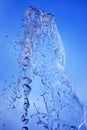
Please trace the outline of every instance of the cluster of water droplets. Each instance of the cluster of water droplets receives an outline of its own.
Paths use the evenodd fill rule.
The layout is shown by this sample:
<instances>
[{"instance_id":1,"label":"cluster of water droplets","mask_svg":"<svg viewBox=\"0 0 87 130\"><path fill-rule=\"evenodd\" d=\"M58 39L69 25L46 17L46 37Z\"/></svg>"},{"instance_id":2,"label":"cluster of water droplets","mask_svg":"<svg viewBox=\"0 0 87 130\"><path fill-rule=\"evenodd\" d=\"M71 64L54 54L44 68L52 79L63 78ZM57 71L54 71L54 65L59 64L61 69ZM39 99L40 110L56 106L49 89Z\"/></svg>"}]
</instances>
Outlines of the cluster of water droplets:
<instances>
[{"instance_id":1,"label":"cluster of water droplets","mask_svg":"<svg viewBox=\"0 0 87 130\"><path fill-rule=\"evenodd\" d=\"M28 130L28 121L29 123L28 114L28 110L30 106L29 99L30 98L28 98L31 91L31 83L32 81L30 77L30 73L31 69L30 71L31 67L31 57L32 53L30 49L30 45L29 47L27 43L28 42L26 38L24 44L25 44L23 54L23 58L21 64L21 80L22 84L21 82L22 86L24 101L23 106L24 112L21 118L21 120L24 124L24 127L23 125L22 130Z\"/></svg>"},{"instance_id":2,"label":"cluster of water droplets","mask_svg":"<svg viewBox=\"0 0 87 130\"><path fill-rule=\"evenodd\" d=\"M22 97L19 86L19 78L20 68L19 63L20 51L20 47L18 45L19 43L17 41L17 36L14 37L14 41L13 38L12 39L11 35L6 35L8 34L1 33L0 40L0 61L1 59L0 68L1 68L0 71L0 130L4 130L13 129L20 127L20 116L21 110L19 111L21 97ZM16 121L18 122L16 126L14 125Z\"/></svg>"}]
</instances>

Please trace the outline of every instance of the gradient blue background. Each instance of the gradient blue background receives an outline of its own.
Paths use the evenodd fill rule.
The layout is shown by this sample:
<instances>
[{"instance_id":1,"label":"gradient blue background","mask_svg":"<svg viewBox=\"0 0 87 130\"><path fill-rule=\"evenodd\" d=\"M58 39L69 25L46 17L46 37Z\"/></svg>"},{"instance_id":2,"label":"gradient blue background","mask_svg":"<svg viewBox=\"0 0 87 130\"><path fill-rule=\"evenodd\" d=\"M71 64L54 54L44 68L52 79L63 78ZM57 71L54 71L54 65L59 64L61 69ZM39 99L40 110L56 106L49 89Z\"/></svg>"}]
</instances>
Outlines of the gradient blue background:
<instances>
[{"instance_id":1,"label":"gradient blue background","mask_svg":"<svg viewBox=\"0 0 87 130\"><path fill-rule=\"evenodd\" d=\"M58 27L63 43L65 49L66 59L65 70L66 74L71 82L75 85L74 86L75 91L82 102L84 102L87 107L87 1L85 0L0 0L0 43L1 45L1 40L2 38L4 42L4 38L7 34L9 37L8 37L11 41L15 41L16 38L15 37L18 31L20 30L22 22L22 19L27 8L31 5L37 7L37 8L42 9L55 15ZM1 54L0 59L0 64L1 64L3 57ZM2 50L4 51L4 55L6 55L7 51L6 50ZM2 73L2 66L0 66L1 71Z\"/></svg>"}]
</instances>

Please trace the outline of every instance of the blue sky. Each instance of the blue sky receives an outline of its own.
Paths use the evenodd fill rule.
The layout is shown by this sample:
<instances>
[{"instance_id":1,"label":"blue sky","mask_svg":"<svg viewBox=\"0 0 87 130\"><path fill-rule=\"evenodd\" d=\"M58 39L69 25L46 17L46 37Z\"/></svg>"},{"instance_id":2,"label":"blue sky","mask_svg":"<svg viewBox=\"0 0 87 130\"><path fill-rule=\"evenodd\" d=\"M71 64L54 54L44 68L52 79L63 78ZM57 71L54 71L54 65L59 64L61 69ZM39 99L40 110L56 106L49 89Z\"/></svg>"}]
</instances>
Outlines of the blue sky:
<instances>
[{"instance_id":1,"label":"blue sky","mask_svg":"<svg viewBox=\"0 0 87 130\"><path fill-rule=\"evenodd\" d=\"M10 40L13 41L15 40L15 37L18 31L20 30L22 22L22 19L26 10L30 5L35 6L40 9L46 10L46 11L51 13L54 14L57 22L58 27L63 43L65 50L66 58L65 71L70 81L74 84L75 88L75 90L80 99L86 104L87 102L87 35L87 1L85 0L0 0L0 42L2 38L4 41L4 36L8 35ZM3 53L6 54L6 51Z\"/></svg>"}]
</instances>

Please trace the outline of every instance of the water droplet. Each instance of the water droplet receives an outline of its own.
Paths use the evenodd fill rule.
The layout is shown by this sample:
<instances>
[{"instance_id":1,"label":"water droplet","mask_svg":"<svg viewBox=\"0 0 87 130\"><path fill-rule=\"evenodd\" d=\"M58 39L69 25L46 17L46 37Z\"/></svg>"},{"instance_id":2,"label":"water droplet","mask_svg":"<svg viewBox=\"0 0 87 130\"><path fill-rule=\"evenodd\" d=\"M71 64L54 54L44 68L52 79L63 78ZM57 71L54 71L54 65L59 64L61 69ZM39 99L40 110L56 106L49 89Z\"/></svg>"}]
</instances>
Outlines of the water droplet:
<instances>
[{"instance_id":1,"label":"water droplet","mask_svg":"<svg viewBox=\"0 0 87 130\"><path fill-rule=\"evenodd\" d=\"M28 130L28 127L22 127L22 130Z\"/></svg>"},{"instance_id":2,"label":"water droplet","mask_svg":"<svg viewBox=\"0 0 87 130\"><path fill-rule=\"evenodd\" d=\"M33 81L31 79L27 77L23 77L23 82L29 84Z\"/></svg>"},{"instance_id":3,"label":"water droplet","mask_svg":"<svg viewBox=\"0 0 87 130\"><path fill-rule=\"evenodd\" d=\"M25 123L26 125L28 123L29 119L26 118L24 114L21 118L21 121Z\"/></svg>"},{"instance_id":4,"label":"water droplet","mask_svg":"<svg viewBox=\"0 0 87 130\"><path fill-rule=\"evenodd\" d=\"M75 126L71 126L70 129L71 130L78 130Z\"/></svg>"},{"instance_id":5,"label":"water droplet","mask_svg":"<svg viewBox=\"0 0 87 130\"><path fill-rule=\"evenodd\" d=\"M4 123L2 125L4 128L6 124Z\"/></svg>"},{"instance_id":6,"label":"water droplet","mask_svg":"<svg viewBox=\"0 0 87 130\"><path fill-rule=\"evenodd\" d=\"M24 101L24 108L26 111L29 107L30 106L28 98L25 98Z\"/></svg>"},{"instance_id":7,"label":"water droplet","mask_svg":"<svg viewBox=\"0 0 87 130\"><path fill-rule=\"evenodd\" d=\"M24 89L25 92L30 93L31 89L31 87L27 84L25 84L23 85Z\"/></svg>"}]
</instances>

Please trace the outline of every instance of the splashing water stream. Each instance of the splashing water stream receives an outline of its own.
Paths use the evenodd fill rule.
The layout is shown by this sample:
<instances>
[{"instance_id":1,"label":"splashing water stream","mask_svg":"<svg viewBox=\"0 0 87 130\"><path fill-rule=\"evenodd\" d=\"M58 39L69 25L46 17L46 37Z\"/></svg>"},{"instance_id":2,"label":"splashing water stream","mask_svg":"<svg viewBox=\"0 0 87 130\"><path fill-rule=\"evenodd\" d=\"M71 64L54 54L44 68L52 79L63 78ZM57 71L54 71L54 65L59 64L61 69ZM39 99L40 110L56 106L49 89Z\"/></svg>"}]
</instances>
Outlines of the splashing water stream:
<instances>
[{"instance_id":1,"label":"splashing water stream","mask_svg":"<svg viewBox=\"0 0 87 130\"><path fill-rule=\"evenodd\" d=\"M85 114L84 107L81 103L78 98L73 91L73 87L71 83L68 80L64 72L65 56L65 54L61 39L57 28L56 23L54 16L42 10L39 10L35 8L31 7L29 7L26 11L23 21L24 35L24 41L21 45L24 49L23 48L22 65L21 63L22 69L22 74L21 72L23 85L22 87L24 92L24 105L23 103L24 112L21 118L21 121L24 122L24 127L23 125L22 130L28 130L28 127L32 130L36 129L37 130L85 130L87 129L85 123ZM34 95L36 92L38 88L38 90L39 94ZM36 85L36 88L33 88L33 84Z\"/></svg>"}]
</instances>

